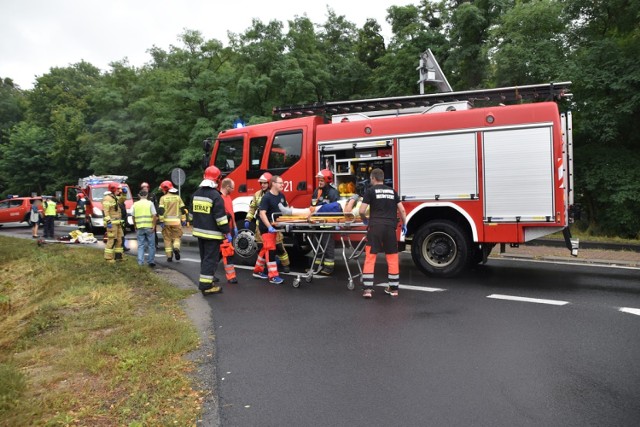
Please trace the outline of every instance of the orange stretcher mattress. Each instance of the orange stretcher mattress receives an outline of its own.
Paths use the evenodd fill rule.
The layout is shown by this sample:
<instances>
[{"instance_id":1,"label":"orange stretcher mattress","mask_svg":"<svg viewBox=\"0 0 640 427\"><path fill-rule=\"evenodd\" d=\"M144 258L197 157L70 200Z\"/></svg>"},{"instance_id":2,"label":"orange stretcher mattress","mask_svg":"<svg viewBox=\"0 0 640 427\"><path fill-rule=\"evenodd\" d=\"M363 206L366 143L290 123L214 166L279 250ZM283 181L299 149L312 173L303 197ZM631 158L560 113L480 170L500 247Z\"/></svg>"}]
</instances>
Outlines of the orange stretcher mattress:
<instances>
[{"instance_id":1,"label":"orange stretcher mattress","mask_svg":"<svg viewBox=\"0 0 640 427\"><path fill-rule=\"evenodd\" d=\"M355 222L355 215L351 213L344 214L333 214L329 215L313 214L310 216L305 216L283 215L276 218L276 224L293 223L351 223Z\"/></svg>"}]
</instances>

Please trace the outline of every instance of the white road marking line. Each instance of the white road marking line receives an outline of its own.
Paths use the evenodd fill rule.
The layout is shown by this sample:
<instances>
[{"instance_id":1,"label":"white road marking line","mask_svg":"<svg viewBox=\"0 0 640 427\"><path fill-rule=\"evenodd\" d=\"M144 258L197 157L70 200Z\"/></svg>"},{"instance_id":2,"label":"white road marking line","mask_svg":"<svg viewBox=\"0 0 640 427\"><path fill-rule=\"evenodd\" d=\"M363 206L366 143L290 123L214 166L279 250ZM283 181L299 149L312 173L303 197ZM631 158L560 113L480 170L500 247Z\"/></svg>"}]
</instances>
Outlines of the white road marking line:
<instances>
[{"instance_id":1,"label":"white road marking line","mask_svg":"<svg viewBox=\"0 0 640 427\"><path fill-rule=\"evenodd\" d=\"M403 289L420 291L427 292L441 292L446 291L446 289L438 288L434 288L421 286L405 285L400 284L398 289ZM375 286L380 287L384 287L388 286L388 283L380 283L375 285Z\"/></svg>"},{"instance_id":2,"label":"white road marking line","mask_svg":"<svg viewBox=\"0 0 640 427\"><path fill-rule=\"evenodd\" d=\"M496 294L493 294L486 297L488 298L504 300L510 300L514 301L527 302L543 304L556 305L560 306L565 305L570 303L565 301L531 298L524 297Z\"/></svg>"},{"instance_id":3,"label":"white road marking line","mask_svg":"<svg viewBox=\"0 0 640 427\"><path fill-rule=\"evenodd\" d=\"M603 268L621 269L634 270L640 270L640 267L628 266L621 265L617 264L607 264L584 262L576 262L557 260L545 260L527 259L523 259L503 257L492 257L489 259L495 260L512 261L519 262L542 263L555 264L562 265L581 266L585 266Z\"/></svg>"},{"instance_id":4,"label":"white road marking line","mask_svg":"<svg viewBox=\"0 0 640 427\"><path fill-rule=\"evenodd\" d=\"M623 307L618 310L621 312L632 314L640 316L640 309L636 308L633 308Z\"/></svg>"}]
</instances>

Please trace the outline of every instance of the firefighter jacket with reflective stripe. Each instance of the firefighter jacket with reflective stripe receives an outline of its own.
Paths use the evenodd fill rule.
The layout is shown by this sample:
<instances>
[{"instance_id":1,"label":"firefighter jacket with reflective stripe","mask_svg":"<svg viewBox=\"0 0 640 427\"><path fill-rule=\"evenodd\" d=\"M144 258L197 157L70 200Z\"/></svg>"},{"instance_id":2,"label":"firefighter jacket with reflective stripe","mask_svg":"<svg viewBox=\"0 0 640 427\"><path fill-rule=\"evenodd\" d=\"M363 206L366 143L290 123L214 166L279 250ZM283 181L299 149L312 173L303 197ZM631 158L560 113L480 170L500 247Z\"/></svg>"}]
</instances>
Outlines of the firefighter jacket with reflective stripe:
<instances>
[{"instance_id":1,"label":"firefighter jacket with reflective stripe","mask_svg":"<svg viewBox=\"0 0 640 427\"><path fill-rule=\"evenodd\" d=\"M335 188L328 184L327 184L322 188L319 187L314 190L312 197L311 206L317 206L337 202L339 199L339 192Z\"/></svg>"},{"instance_id":2,"label":"firefighter jacket with reflective stripe","mask_svg":"<svg viewBox=\"0 0 640 427\"><path fill-rule=\"evenodd\" d=\"M155 209L151 201L146 199L142 199L133 203L133 216L135 221L135 225L137 229L149 229L153 227L153 218L155 214Z\"/></svg>"},{"instance_id":3,"label":"firefighter jacket with reflective stripe","mask_svg":"<svg viewBox=\"0 0 640 427\"><path fill-rule=\"evenodd\" d=\"M84 199L80 199L79 201L78 199L76 210L76 216L80 217L82 216L83 218L86 212L86 202Z\"/></svg>"},{"instance_id":4,"label":"firefighter jacket with reflective stripe","mask_svg":"<svg viewBox=\"0 0 640 427\"><path fill-rule=\"evenodd\" d=\"M112 193L108 192L105 195L102 202L103 206L104 214L104 218L105 224L110 222L117 225L121 224L122 212L120 207L116 198Z\"/></svg>"},{"instance_id":5,"label":"firefighter jacket with reflective stripe","mask_svg":"<svg viewBox=\"0 0 640 427\"><path fill-rule=\"evenodd\" d=\"M56 214L56 203L51 200L46 200L44 201L45 211L45 216L55 216Z\"/></svg>"},{"instance_id":6,"label":"firefighter jacket with reflective stripe","mask_svg":"<svg viewBox=\"0 0 640 427\"><path fill-rule=\"evenodd\" d=\"M158 210L160 221L167 225L179 225L186 220L186 208L181 198L176 194L167 193L160 198Z\"/></svg>"},{"instance_id":7,"label":"firefighter jacket with reflective stripe","mask_svg":"<svg viewBox=\"0 0 640 427\"><path fill-rule=\"evenodd\" d=\"M245 221L250 221L256 217L256 211L257 213L262 198L265 193L263 190L258 190L254 195L250 203L249 209L245 218L247 220Z\"/></svg>"},{"instance_id":8,"label":"firefighter jacket with reflective stripe","mask_svg":"<svg viewBox=\"0 0 640 427\"><path fill-rule=\"evenodd\" d=\"M228 220L225 210L224 202L220 194L216 189L209 187L200 187L193 195L191 212L193 216L193 224L192 235L196 238L222 240L230 232Z\"/></svg>"}]
</instances>

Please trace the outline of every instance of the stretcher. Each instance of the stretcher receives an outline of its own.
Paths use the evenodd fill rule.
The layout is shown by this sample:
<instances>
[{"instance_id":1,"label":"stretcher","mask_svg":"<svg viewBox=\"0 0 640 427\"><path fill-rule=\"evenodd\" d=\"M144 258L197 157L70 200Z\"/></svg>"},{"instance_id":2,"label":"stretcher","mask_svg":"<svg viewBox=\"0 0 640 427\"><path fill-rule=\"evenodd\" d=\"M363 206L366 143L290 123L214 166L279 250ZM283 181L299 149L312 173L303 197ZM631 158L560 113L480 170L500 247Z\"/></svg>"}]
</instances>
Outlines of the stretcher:
<instances>
[{"instance_id":1,"label":"stretcher","mask_svg":"<svg viewBox=\"0 0 640 427\"><path fill-rule=\"evenodd\" d=\"M313 252L313 258L310 267L305 274L300 274L293 280L293 286L298 288L303 280L308 283L313 280L313 276L319 274L325 257L325 253L329 240L338 235L340 239L335 242L340 242L342 249L342 258L348 273L348 279L347 288L352 291L355 287L354 279L362 276L362 268L359 258L364 250L366 243L366 226L352 213L316 213L308 217L280 215L274 215L274 226L281 231L294 234L302 234L304 239L308 242ZM357 270L350 266L351 260L355 263ZM340 249L337 244L335 249Z\"/></svg>"}]
</instances>

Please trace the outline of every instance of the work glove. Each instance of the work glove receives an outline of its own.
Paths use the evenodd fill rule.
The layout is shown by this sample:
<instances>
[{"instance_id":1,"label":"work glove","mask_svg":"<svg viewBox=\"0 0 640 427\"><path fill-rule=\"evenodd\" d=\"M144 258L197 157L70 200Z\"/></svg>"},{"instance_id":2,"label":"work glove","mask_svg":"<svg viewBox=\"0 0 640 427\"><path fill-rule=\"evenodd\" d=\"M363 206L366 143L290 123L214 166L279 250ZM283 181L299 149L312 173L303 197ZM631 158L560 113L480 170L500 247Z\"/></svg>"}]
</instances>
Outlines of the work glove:
<instances>
[{"instance_id":1,"label":"work glove","mask_svg":"<svg viewBox=\"0 0 640 427\"><path fill-rule=\"evenodd\" d=\"M186 221L182 221L181 225L184 227L188 224L187 223Z\"/></svg>"},{"instance_id":2,"label":"work glove","mask_svg":"<svg viewBox=\"0 0 640 427\"><path fill-rule=\"evenodd\" d=\"M231 234L227 234L226 237L228 242L231 243L232 243L232 239L233 241Z\"/></svg>"},{"instance_id":3,"label":"work glove","mask_svg":"<svg viewBox=\"0 0 640 427\"><path fill-rule=\"evenodd\" d=\"M122 189L122 193L126 195L128 192L128 191L127 187L123 187Z\"/></svg>"},{"instance_id":4,"label":"work glove","mask_svg":"<svg viewBox=\"0 0 640 427\"><path fill-rule=\"evenodd\" d=\"M248 220L244 222L244 227L245 229L249 229L250 227L250 220L249 222Z\"/></svg>"},{"instance_id":5,"label":"work glove","mask_svg":"<svg viewBox=\"0 0 640 427\"><path fill-rule=\"evenodd\" d=\"M111 221L108 221L107 224L107 229L111 229L112 228L112 224Z\"/></svg>"},{"instance_id":6,"label":"work glove","mask_svg":"<svg viewBox=\"0 0 640 427\"><path fill-rule=\"evenodd\" d=\"M238 228L236 227L234 227L233 234L234 238L238 233Z\"/></svg>"},{"instance_id":7,"label":"work glove","mask_svg":"<svg viewBox=\"0 0 640 427\"><path fill-rule=\"evenodd\" d=\"M401 232L402 230L402 235L406 235L407 233L407 229L406 225L402 225Z\"/></svg>"},{"instance_id":8,"label":"work glove","mask_svg":"<svg viewBox=\"0 0 640 427\"><path fill-rule=\"evenodd\" d=\"M276 229L273 226L269 226L268 228L268 232L271 233L276 233Z\"/></svg>"}]
</instances>

